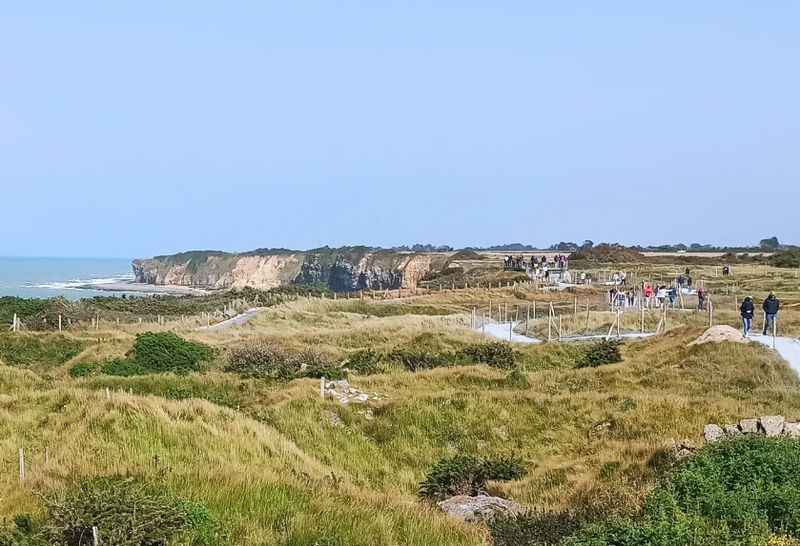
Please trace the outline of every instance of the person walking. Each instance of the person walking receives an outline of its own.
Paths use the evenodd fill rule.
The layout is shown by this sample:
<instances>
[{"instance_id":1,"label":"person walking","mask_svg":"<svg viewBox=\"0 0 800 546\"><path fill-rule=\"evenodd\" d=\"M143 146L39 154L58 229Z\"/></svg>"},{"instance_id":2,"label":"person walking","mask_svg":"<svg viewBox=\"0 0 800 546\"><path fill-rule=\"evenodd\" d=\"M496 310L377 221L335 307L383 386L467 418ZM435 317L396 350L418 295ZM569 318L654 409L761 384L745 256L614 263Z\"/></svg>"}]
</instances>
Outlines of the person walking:
<instances>
[{"instance_id":1,"label":"person walking","mask_svg":"<svg viewBox=\"0 0 800 546\"><path fill-rule=\"evenodd\" d=\"M752 326L752 321L754 317L755 307L751 296L746 296L740 307L740 313L743 324L743 333L744 337L748 337L750 331Z\"/></svg>"},{"instance_id":2,"label":"person walking","mask_svg":"<svg viewBox=\"0 0 800 546\"><path fill-rule=\"evenodd\" d=\"M706 290L702 286L697 289L698 303L698 310L703 311L706 307Z\"/></svg>"},{"instance_id":3,"label":"person walking","mask_svg":"<svg viewBox=\"0 0 800 546\"><path fill-rule=\"evenodd\" d=\"M775 321L780 308L780 300L775 296L774 292L770 291L769 295L764 301L762 306L765 314L765 317L763 335L767 335L768 330L775 329Z\"/></svg>"}]
</instances>

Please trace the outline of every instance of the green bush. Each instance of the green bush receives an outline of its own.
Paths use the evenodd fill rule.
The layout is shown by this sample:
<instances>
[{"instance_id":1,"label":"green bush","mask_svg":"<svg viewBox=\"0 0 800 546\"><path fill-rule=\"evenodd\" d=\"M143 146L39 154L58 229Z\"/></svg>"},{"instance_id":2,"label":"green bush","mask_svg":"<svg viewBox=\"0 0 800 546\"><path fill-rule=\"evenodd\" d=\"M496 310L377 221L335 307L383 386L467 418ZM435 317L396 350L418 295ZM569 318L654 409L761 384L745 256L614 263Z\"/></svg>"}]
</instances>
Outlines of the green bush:
<instances>
[{"instance_id":1,"label":"green bush","mask_svg":"<svg viewBox=\"0 0 800 546\"><path fill-rule=\"evenodd\" d=\"M510 345L500 342L476 343L453 349L448 349L441 340L432 336L419 336L403 346L396 348L386 355L387 360L396 362L408 370L413 372L447 366L466 365L477 363L483 363L499 369L513 369L515 364L515 355Z\"/></svg>"},{"instance_id":2,"label":"green bush","mask_svg":"<svg viewBox=\"0 0 800 546\"><path fill-rule=\"evenodd\" d=\"M69 371L70 376L76 378L82 377L86 377L93 374L97 370L99 366L97 363L84 362L78 363L71 367Z\"/></svg>"},{"instance_id":3,"label":"green bush","mask_svg":"<svg viewBox=\"0 0 800 546\"><path fill-rule=\"evenodd\" d=\"M447 353L433 352L422 349L408 348L401 348L393 350L388 356L388 359L397 362L403 366L409 371L413 372L431 369L439 367L454 365L457 361L452 353Z\"/></svg>"},{"instance_id":4,"label":"green bush","mask_svg":"<svg viewBox=\"0 0 800 546\"><path fill-rule=\"evenodd\" d=\"M765 544L771 534L800 538L800 442L794 439L751 436L709 445L687 462L675 469L661 485L648 496L642 516L635 519L618 519L592 526L580 532L567 543L573 546L624 546L636 544L647 544L669 546L684 544L727 544L740 545Z\"/></svg>"},{"instance_id":5,"label":"green bush","mask_svg":"<svg viewBox=\"0 0 800 546\"><path fill-rule=\"evenodd\" d=\"M228 536L204 506L173 497L154 484L132 478L113 477L93 479L83 482L63 492L43 496L46 512L39 522L24 514L15 518L16 528L0 535L0 546L90 546L93 542L93 527L97 527L101 544L120 546L165 546L169 544L208 546L228 543Z\"/></svg>"},{"instance_id":6,"label":"green bush","mask_svg":"<svg viewBox=\"0 0 800 546\"><path fill-rule=\"evenodd\" d=\"M151 373L157 373L170 372L183 373L201 370L201 363L211 360L214 354L212 348L203 344L188 341L171 332L149 332L137 335L132 352L128 356L141 368Z\"/></svg>"},{"instance_id":7,"label":"green bush","mask_svg":"<svg viewBox=\"0 0 800 546\"><path fill-rule=\"evenodd\" d=\"M345 365L351 371L360 375L369 375L381 372L380 365L380 355L375 351L370 349L356 351L349 356Z\"/></svg>"},{"instance_id":8,"label":"green bush","mask_svg":"<svg viewBox=\"0 0 800 546\"><path fill-rule=\"evenodd\" d=\"M507 374L505 378L505 382L508 387L522 389L526 389L530 387L530 385L527 374L518 368L516 367Z\"/></svg>"},{"instance_id":9,"label":"green bush","mask_svg":"<svg viewBox=\"0 0 800 546\"><path fill-rule=\"evenodd\" d=\"M515 364L515 358L513 350L509 344L500 342L489 342L469 345L460 351L464 356L477 362L484 363L496 368L507 369L512 369Z\"/></svg>"},{"instance_id":10,"label":"green bush","mask_svg":"<svg viewBox=\"0 0 800 546\"><path fill-rule=\"evenodd\" d=\"M499 515L489 521L488 525L494 546L532 546L555 545L560 544L563 539L573 534L579 529L581 524L574 514L567 512L529 512L515 515Z\"/></svg>"},{"instance_id":11,"label":"green bush","mask_svg":"<svg viewBox=\"0 0 800 546\"><path fill-rule=\"evenodd\" d=\"M101 368L102 373L107 375L127 377L147 374L149 372L134 361L127 359L115 359L105 363Z\"/></svg>"},{"instance_id":12,"label":"green bush","mask_svg":"<svg viewBox=\"0 0 800 546\"><path fill-rule=\"evenodd\" d=\"M622 362L622 357L620 351L621 342L618 340L610 340L607 339L591 344L580 357L576 363L576 368L596 367L602 365Z\"/></svg>"},{"instance_id":13,"label":"green bush","mask_svg":"<svg viewBox=\"0 0 800 546\"><path fill-rule=\"evenodd\" d=\"M513 480L522 477L526 474L525 468L519 461L510 458L488 459L467 455L460 455L441 460L429 470L424 481L420 485L418 493L420 497L430 500L438 501L457 495L477 495L485 491L488 480Z\"/></svg>"}]
</instances>

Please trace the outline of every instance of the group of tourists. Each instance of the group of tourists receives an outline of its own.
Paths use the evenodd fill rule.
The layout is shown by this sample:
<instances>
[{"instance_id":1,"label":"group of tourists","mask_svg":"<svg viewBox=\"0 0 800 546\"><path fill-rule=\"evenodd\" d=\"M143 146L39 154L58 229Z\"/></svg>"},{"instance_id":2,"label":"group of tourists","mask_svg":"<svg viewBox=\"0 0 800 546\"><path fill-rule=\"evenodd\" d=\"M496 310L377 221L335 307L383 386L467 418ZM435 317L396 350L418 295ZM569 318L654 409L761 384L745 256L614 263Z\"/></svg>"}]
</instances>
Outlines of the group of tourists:
<instances>
[{"instance_id":1,"label":"group of tourists","mask_svg":"<svg viewBox=\"0 0 800 546\"><path fill-rule=\"evenodd\" d=\"M772 290L762 304L762 308L764 313L764 325L762 335L767 335L768 332L776 328L776 322L780 307L780 301L775 295ZM747 337L752 327L752 323L755 313L755 306L752 297L746 296L740 307L740 313L743 324L743 335Z\"/></svg>"},{"instance_id":2,"label":"group of tourists","mask_svg":"<svg viewBox=\"0 0 800 546\"><path fill-rule=\"evenodd\" d=\"M639 299L636 293L633 289L623 290L613 286L609 291L608 296L608 300L613 309L622 309L636 307L638 304Z\"/></svg>"},{"instance_id":3,"label":"group of tourists","mask_svg":"<svg viewBox=\"0 0 800 546\"><path fill-rule=\"evenodd\" d=\"M504 269L509 270L528 271L532 272L541 271L547 271L551 269L567 270L569 267L569 259L567 255L556 255L551 262L544 254L542 257L532 256L529 261L525 260L524 256L515 256L509 255L504 258Z\"/></svg>"}]
</instances>

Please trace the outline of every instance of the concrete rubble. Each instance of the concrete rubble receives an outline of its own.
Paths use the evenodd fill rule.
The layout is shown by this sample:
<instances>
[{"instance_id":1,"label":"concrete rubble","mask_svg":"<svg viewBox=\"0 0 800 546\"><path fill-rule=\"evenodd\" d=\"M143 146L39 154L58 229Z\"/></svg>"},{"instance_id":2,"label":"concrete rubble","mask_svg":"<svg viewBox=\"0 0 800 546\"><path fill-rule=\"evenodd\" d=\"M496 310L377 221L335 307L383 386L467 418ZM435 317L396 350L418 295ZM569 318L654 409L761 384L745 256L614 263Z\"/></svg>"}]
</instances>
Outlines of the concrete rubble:
<instances>
[{"instance_id":1,"label":"concrete rubble","mask_svg":"<svg viewBox=\"0 0 800 546\"><path fill-rule=\"evenodd\" d=\"M707 424L704 428L704 436L706 443L714 443L723 440L734 438L741 435L759 435L767 437L800 437L800 422L787 421L783 416L777 415L773 416L763 416L759 418L751 418L743 419L737 424Z\"/></svg>"}]
</instances>

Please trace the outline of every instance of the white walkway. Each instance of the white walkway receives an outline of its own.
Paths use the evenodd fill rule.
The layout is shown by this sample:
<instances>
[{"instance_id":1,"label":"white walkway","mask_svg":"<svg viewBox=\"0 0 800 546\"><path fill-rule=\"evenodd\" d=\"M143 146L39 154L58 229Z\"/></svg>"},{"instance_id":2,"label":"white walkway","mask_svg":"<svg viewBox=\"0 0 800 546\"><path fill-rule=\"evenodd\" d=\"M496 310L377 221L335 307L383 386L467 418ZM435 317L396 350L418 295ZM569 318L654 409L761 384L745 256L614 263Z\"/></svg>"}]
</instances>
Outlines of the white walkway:
<instances>
[{"instance_id":1,"label":"white walkway","mask_svg":"<svg viewBox=\"0 0 800 546\"><path fill-rule=\"evenodd\" d=\"M778 336L774 338L774 347L783 359L787 361L793 370L800 375L800 340L787 337ZM756 335L750 334L750 339L772 348L773 346L773 336L768 336Z\"/></svg>"},{"instance_id":2,"label":"white walkway","mask_svg":"<svg viewBox=\"0 0 800 546\"><path fill-rule=\"evenodd\" d=\"M198 330L211 331L218 331L225 330L232 327L245 324L254 318L263 308L251 308L244 312L224 321L208 326L199 327Z\"/></svg>"},{"instance_id":3,"label":"white walkway","mask_svg":"<svg viewBox=\"0 0 800 546\"><path fill-rule=\"evenodd\" d=\"M480 331L489 336L500 340L531 344L536 343L541 343L541 340L523 335L517 334L511 331L514 324L509 322L493 323L486 323L482 328L478 327L476 331Z\"/></svg>"}]
</instances>

